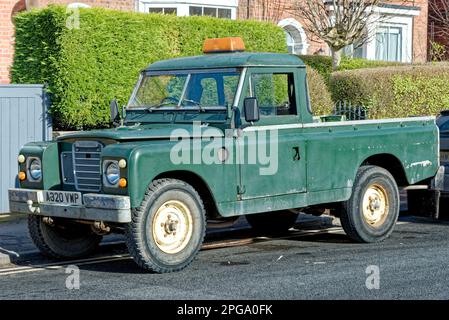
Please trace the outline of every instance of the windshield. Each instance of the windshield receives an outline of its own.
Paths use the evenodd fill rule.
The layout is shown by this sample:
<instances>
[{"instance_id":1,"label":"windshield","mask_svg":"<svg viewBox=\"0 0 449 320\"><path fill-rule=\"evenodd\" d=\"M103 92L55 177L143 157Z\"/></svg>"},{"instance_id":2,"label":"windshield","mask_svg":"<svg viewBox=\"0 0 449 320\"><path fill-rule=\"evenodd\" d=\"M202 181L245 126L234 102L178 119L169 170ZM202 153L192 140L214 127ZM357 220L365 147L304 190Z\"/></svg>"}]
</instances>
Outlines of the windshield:
<instances>
[{"instance_id":1,"label":"windshield","mask_svg":"<svg viewBox=\"0 0 449 320\"><path fill-rule=\"evenodd\" d=\"M200 72L188 72L144 73L142 78L128 106L129 109L143 108L151 110L162 109L200 109L217 108L226 109L226 107L233 104L239 82L240 74L237 70Z\"/></svg>"}]
</instances>

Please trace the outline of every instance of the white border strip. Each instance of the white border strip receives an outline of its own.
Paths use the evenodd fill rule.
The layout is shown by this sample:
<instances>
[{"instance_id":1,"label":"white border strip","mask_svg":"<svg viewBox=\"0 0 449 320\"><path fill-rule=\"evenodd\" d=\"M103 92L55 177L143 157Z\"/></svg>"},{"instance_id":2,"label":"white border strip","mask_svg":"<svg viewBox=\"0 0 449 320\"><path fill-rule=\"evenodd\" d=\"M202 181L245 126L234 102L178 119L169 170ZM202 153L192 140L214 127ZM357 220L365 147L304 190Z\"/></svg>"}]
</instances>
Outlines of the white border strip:
<instances>
[{"instance_id":1,"label":"white border strip","mask_svg":"<svg viewBox=\"0 0 449 320\"><path fill-rule=\"evenodd\" d=\"M293 124L269 125L265 126L253 126L244 128L243 131L251 131L268 130L283 129L306 128L327 127L346 126L350 126L368 124L375 124L398 123L410 122L431 121L435 121L436 117L434 116L428 116L426 117L417 117L399 118L375 120L358 120L342 121L315 123L309 123L303 124L299 123Z\"/></svg>"},{"instance_id":2,"label":"white border strip","mask_svg":"<svg viewBox=\"0 0 449 320\"><path fill-rule=\"evenodd\" d=\"M353 125L368 124L372 124L395 123L411 122L428 121L435 121L436 117L434 116L428 116L426 117L415 117L399 118L385 119L363 120L355 120L336 122L311 123L304 124L303 127L319 127L340 126Z\"/></svg>"}]
</instances>

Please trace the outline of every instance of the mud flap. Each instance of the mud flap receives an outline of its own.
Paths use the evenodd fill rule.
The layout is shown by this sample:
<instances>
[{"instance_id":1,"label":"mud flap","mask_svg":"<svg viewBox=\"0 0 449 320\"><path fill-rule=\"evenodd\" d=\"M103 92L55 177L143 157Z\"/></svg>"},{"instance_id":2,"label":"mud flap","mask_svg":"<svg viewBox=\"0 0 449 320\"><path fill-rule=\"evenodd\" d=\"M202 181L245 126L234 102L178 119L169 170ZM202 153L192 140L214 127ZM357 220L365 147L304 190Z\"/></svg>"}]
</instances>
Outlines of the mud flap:
<instances>
[{"instance_id":1,"label":"mud flap","mask_svg":"<svg viewBox=\"0 0 449 320\"><path fill-rule=\"evenodd\" d=\"M407 198L408 214L416 216L429 217L435 219L439 219L440 199L441 194L440 190L418 189L407 190Z\"/></svg>"},{"instance_id":2,"label":"mud flap","mask_svg":"<svg viewBox=\"0 0 449 320\"><path fill-rule=\"evenodd\" d=\"M408 213L412 215L419 216L428 217L438 219L440 215L440 204L441 192L444 188L444 182L445 170L444 166L440 166L434 178L431 179L426 189L413 189L407 190L407 195Z\"/></svg>"}]
</instances>

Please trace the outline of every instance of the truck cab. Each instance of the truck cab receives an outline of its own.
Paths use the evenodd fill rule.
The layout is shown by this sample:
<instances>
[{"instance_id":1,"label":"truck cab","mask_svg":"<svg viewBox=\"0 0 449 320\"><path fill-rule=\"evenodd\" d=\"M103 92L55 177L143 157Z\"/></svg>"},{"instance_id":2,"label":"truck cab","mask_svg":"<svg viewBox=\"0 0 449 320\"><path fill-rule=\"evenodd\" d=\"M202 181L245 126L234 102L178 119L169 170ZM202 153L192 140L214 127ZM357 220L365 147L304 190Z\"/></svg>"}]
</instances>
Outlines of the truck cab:
<instances>
[{"instance_id":1,"label":"truck cab","mask_svg":"<svg viewBox=\"0 0 449 320\"><path fill-rule=\"evenodd\" d=\"M358 242L377 242L386 239L392 232L399 213L399 187L420 184L437 190L445 171L439 166L439 136L434 117L354 121L322 122L315 117L309 100L305 65L296 55L246 52L241 38L207 39L201 56L178 58L154 63L142 71L124 112L120 116L116 104L112 104L111 121L116 125L109 129L79 132L63 136L54 141L30 143L23 147L18 158L20 187L9 191L11 210L29 214L30 233L36 245L44 254L59 258L76 257L88 254L95 248L104 234L124 230L127 246L136 263L145 269L156 272L170 272L185 268L194 258L202 244L208 219L233 219L245 214L250 225L261 232L276 233L284 232L294 225L298 213L308 208L332 208L341 219L343 228L352 240Z\"/></svg>"}]
</instances>

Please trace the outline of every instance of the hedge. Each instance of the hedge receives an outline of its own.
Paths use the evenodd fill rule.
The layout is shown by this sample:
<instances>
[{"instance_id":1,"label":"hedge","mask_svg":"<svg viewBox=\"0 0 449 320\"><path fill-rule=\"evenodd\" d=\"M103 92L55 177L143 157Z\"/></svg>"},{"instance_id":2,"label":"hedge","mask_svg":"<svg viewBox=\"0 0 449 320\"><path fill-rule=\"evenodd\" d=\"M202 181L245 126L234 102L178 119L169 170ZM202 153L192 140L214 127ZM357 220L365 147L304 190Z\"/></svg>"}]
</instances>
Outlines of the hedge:
<instances>
[{"instance_id":1,"label":"hedge","mask_svg":"<svg viewBox=\"0 0 449 320\"><path fill-rule=\"evenodd\" d=\"M340 71L367 68L383 67L392 66L397 66L402 65L402 63L396 62L380 61L370 60L358 58L352 58L343 56L338 70ZM323 77L327 84L333 71L332 66L332 59L330 56L314 55L301 55L300 57L304 62L307 65L319 72Z\"/></svg>"},{"instance_id":2,"label":"hedge","mask_svg":"<svg viewBox=\"0 0 449 320\"><path fill-rule=\"evenodd\" d=\"M385 118L430 115L437 115L441 110L449 109L449 63L435 63L431 64L357 70L336 72L331 75L330 82L330 90L334 101L346 100L355 105L362 105L367 106L370 118Z\"/></svg>"},{"instance_id":3,"label":"hedge","mask_svg":"<svg viewBox=\"0 0 449 320\"><path fill-rule=\"evenodd\" d=\"M80 28L70 29L66 27L67 21L71 22L71 12L66 12L66 8L61 6L50 6L44 9L28 11L18 14L15 18L16 32L15 55L11 73L13 83L46 83L51 94L53 104L51 110L55 126L59 129L72 129L102 127L109 122L109 101L116 97L121 105L126 103L141 70L154 61L176 57L201 54L203 40L213 37L242 36L248 51L286 52L285 36L282 29L269 23L250 21L236 21L206 17L179 17L168 15L133 13L96 8L79 10Z\"/></svg>"},{"instance_id":4,"label":"hedge","mask_svg":"<svg viewBox=\"0 0 449 320\"><path fill-rule=\"evenodd\" d=\"M312 111L315 116L326 115L332 114L334 104L332 100L331 95L325 82L323 78L318 71L315 70L310 67L307 67L307 77L309 93L310 100Z\"/></svg>"}]
</instances>

